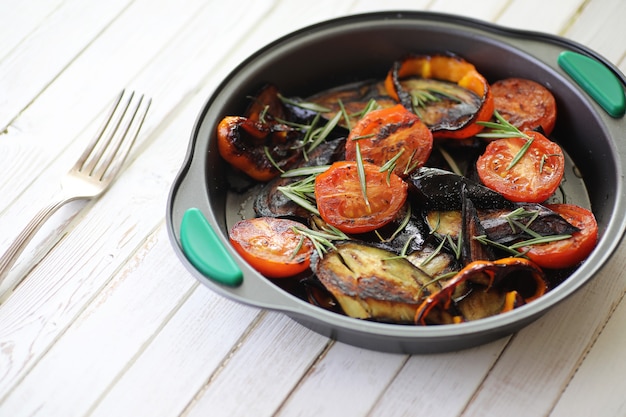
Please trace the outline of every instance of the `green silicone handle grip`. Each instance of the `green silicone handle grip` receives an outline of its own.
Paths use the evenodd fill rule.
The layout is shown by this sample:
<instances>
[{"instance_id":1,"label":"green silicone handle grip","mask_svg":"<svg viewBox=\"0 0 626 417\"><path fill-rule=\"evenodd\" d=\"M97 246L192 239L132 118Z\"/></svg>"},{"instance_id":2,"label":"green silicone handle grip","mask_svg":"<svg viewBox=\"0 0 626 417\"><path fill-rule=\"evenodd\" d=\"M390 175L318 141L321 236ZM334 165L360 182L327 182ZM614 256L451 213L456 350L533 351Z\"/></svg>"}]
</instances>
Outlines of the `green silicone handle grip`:
<instances>
[{"instance_id":1,"label":"green silicone handle grip","mask_svg":"<svg viewBox=\"0 0 626 417\"><path fill-rule=\"evenodd\" d=\"M180 231L182 248L187 258L193 265L197 269L204 275L216 282L229 286L237 287L243 282L243 273L228 252L202 212L196 208L189 208L184 214L181 222Z\"/></svg>"},{"instance_id":2,"label":"green silicone handle grip","mask_svg":"<svg viewBox=\"0 0 626 417\"><path fill-rule=\"evenodd\" d=\"M611 116L615 118L621 117L625 114L626 108L626 101L623 87L620 81L612 71L607 66L592 58L572 51L564 51L558 56L557 61L560 66L567 73Z\"/></svg>"}]
</instances>

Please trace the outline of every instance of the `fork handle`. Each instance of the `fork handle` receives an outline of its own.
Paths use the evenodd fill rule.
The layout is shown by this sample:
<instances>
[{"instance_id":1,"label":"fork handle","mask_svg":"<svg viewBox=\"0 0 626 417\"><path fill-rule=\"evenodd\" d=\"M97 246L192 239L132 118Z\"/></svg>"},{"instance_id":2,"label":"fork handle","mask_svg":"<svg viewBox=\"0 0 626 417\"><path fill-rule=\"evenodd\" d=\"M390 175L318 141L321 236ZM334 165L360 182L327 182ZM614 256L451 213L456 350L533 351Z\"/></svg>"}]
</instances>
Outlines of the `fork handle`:
<instances>
[{"instance_id":1,"label":"fork handle","mask_svg":"<svg viewBox=\"0 0 626 417\"><path fill-rule=\"evenodd\" d=\"M61 207L70 201L70 199L61 199L50 204L39 211L25 227L8 248L6 252L0 257L0 286L18 258L43 224Z\"/></svg>"}]
</instances>

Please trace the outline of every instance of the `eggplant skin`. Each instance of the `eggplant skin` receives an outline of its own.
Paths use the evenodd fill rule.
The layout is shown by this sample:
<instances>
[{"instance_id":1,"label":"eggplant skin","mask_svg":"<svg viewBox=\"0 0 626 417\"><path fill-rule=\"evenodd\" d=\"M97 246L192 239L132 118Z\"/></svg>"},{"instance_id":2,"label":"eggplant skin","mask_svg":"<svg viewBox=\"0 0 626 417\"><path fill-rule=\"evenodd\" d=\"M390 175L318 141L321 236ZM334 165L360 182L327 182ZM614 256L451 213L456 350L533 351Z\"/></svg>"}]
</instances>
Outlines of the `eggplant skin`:
<instances>
[{"instance_id":1,"label":"eggplant skin","mask_svg":"<svg viewBox=\"0 0 626 417\"><path fill-rule=\"evenodd\" d=\"M458 210L462 208L464 195L463 191L464 187L466 191L465 196L471 200L477 209L493 209L512 208L514 204L500 194L479 183L449 171L436 168L421 167L409 177L409 192L414 202L420 207L430 210Z\"/></svg>"},{"instance_id":2,"label":"eggplant skin","mask_svg":"<svg viewBox=\"0 0 626 417\"><path fill-rule=\"evenodd\" d=\"M440 285L432 282L432 278L405 258L397 257L395 253L359 242L347 241L336 244L335 249L324 255L316 265L316 272L319 279L329 292L334 296L346 315L356 318L398 323L413 323L416 311L423 300L433 292L439 291Z\"/></svg>"},{"instance_id":3,"label":"eggplant skin","mask_svg":"<svg viewBox=\"0 0 626 417\"><path fill-rule=\"evenodd\" d=\"M303 177L289 178L284 178L279 176L265 184L255 198L253 207L257 217L285 217L308 218L310 214L307 209L300 206L279 191L279 187L288 185L302 178ZM303 159L295 168L329 165L334 161L344 159L345 149L345 138L342 138L325 142L320 145L311 152L307 159Z\"/></svg>"}]
</instances>

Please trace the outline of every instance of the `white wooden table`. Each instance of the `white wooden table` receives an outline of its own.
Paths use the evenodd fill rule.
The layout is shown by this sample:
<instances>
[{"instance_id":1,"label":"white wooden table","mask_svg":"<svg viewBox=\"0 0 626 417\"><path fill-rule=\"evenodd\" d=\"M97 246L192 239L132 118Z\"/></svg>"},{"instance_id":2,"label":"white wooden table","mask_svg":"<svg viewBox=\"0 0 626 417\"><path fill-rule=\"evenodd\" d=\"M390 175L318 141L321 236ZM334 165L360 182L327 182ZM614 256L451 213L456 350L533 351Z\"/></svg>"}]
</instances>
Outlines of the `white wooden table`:
<instances>
[{"instance_id":1,"label":"white wooden table","mask_svg":"<svg viewBox=\"0 0 626 417\"><path fill-rule=\"evenodd\" d=\"M94 203L73 203L54 216L34 240L0 288L0 416L270 416L396 416L407 415L466 416L626 416L626 302L626 245L622 245L610 262L590 284L536 322L511 337L465 351L431 355L407 355L380 353L334 342L299 325L283 315L236 304L211 292L191 277L174 254L167 236L164 215L169 188L183 160L192 126L203 103L221 79L243 58L272 39L312 23L352 13L389 9L427 10L460 14L509 26L557 34L591 47L626 72L626 2L619 0L387 0L317 1L261 0L3 0L0 4L0 204L0 251L4 250L28 220L53 194L59 181L95 131L112 99L124 86L153 96L153 106L125 170L107 194Z\"/></svg>"}]
</instances>

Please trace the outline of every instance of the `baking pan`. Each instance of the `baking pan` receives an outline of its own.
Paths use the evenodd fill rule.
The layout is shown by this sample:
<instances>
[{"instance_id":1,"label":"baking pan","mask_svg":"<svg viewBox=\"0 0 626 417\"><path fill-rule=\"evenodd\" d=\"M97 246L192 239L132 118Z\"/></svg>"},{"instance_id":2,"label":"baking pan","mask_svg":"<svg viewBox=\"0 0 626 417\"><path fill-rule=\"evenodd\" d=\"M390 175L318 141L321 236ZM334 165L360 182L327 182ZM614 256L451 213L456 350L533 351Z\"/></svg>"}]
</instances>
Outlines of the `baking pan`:
<instances>
[{"instance_id":1,"label":"baking pan","mask_svg":"<svg viewBox=\"0 0 626 417\"><path fill-rule=\"evenodd\" d=\"M194 126L184 163L172 186L168 202L166 220L174 251L193 276L216 293L247 305L282 312L312 330L346 343L381 351L413 353L440 352L468 348L511 334L536 319L594 278L619 245L626 225L624 174L626 123L623 116L624 75L600 55L574 42L546 34L508 29L475 20L443 14L419 12L384 12L343 17L304 28L272 42L246 59L227 76L205 103ZM552 135L570 157L563 186L572 202L592 208L598 222L600 239L594 251L564 282L537 300L507 313L458 325L418 326L391 324L355 319L317 307L289 293L262 276L246 264L229 245L227 231L234 222L249 214L246 200L229 189L229 168L217 153L216 126L224 116L242 114L249 103L249 98L265 83L275 83L284 94L305 97L320 90L352 81L384 77L392 62L410 53L429 53L452 52L474 64L490 81L510 77L530 78L548 87L556 97L558 109L557 125Z\"/></svg>"}]
</instances>

